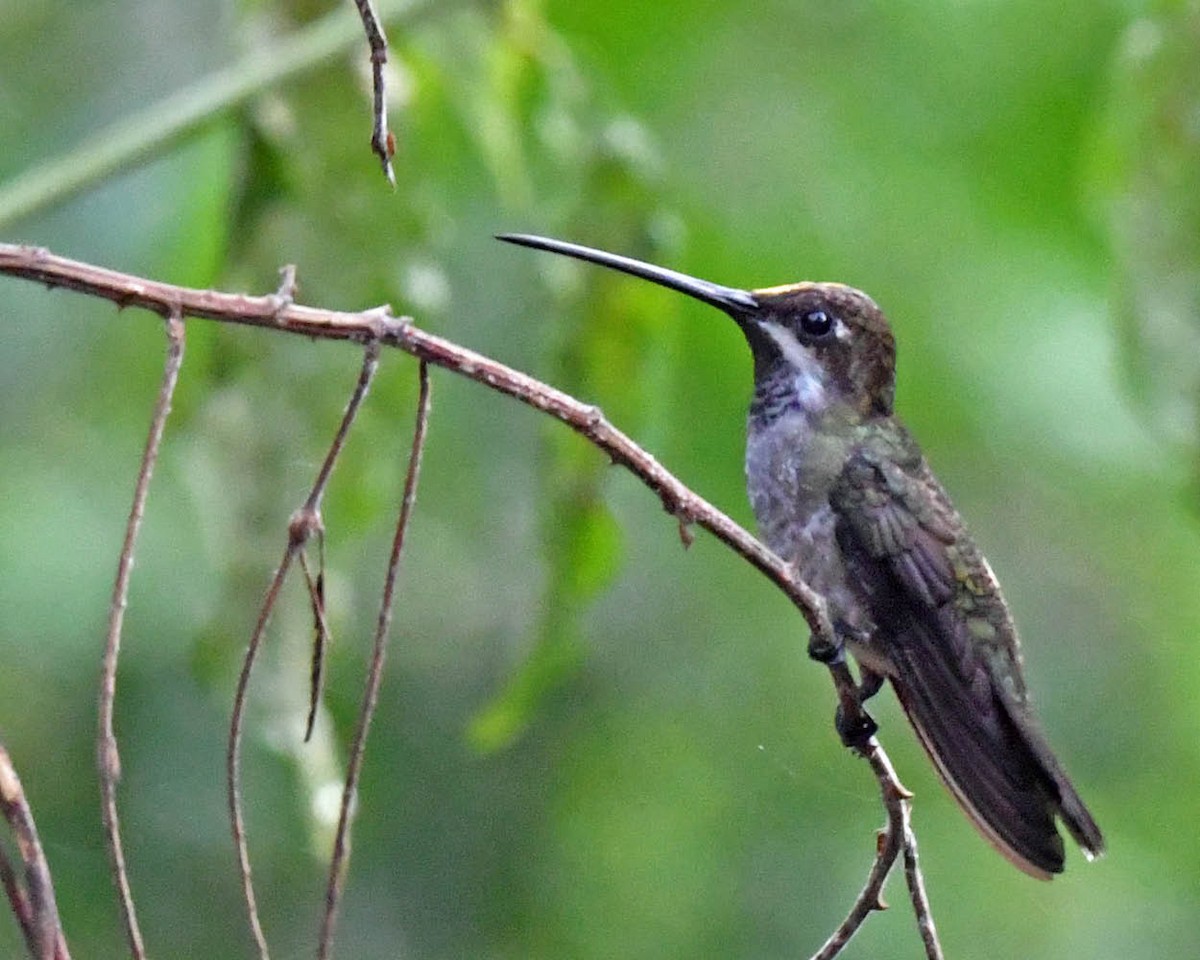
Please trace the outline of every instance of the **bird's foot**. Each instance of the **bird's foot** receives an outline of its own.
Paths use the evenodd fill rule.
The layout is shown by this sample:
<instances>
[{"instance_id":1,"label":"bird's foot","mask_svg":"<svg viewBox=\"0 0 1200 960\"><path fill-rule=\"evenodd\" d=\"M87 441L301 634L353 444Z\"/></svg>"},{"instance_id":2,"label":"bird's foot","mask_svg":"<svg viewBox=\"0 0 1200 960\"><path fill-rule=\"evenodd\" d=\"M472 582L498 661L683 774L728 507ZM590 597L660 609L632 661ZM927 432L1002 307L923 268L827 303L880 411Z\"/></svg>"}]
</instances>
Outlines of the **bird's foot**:
<instances>
[{"instance_id":1,"label":"bird's foot","mask_svg":"<svg viewBox=\"0 0 1200 960\"><path fill-rule=\"evenodd\" d=\"M849 706L840 703L835 714L835 727L844 745L848 748L861 752L865 750L868 743L878 730L877 724L859 703Z\"/></svg>"},{"instance_id":2,"label":"bird's foot","mask_svg":"<svg viewBox=\"0 0 1200 960\"><path fill-rule=\"evenodd\" d=\"M814 632L810 636L807 649L808 655L812 660L829 665L841 662L844 658L844 643L840 635L835 633L831 638L820 633Z\"/></svg>"},{"instance_id":3,"label":"bird's foot","mask_svg":"<svg viewBox=\"0 0 1200 960\"><path fill-rule=\"evenodd\" d=\"M863 705L881 689L884 679L883 675L863 666L861 670L861 681L853 690L844 693L835 714L835 728L845 746L860 752L864 751L868 742L878 730L878 726Z\"/></svg>"}]
</instances>

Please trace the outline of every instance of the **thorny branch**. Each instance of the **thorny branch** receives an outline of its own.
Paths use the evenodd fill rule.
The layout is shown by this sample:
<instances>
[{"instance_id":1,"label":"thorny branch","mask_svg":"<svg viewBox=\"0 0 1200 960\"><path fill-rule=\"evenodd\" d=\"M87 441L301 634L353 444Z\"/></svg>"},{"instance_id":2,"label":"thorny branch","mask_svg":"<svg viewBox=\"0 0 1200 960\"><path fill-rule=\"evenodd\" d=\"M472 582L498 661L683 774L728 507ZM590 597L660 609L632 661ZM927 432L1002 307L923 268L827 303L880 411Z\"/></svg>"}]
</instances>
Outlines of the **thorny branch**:
<instances>
[{"instance_id":1,"label":"thorny branch","mask_svg":"<svg viewBox=\"0 0 1200 960\"><path fill-rule=\"evenodd\" d=\"M392 161L395 151L395 137L388 128L387 115L385 67L388 57L388 44L382 25L377 14L369 0L354 0L362 21L371 53L373 96L373 127L371 141L372 150L379 157L383 171L390 184L395 188L396 184Z\"/></svg>"},{"instance_id":2,"label":"thorny branch","mask_svg":"<svg viewBox=\"0 0 1200 960\"><path fill-rule=\"evenodd\" d=\"M383 593L379 609L370 663L357 726L348 763L326 893L326 900L318 946L318 960L327 960L331 953L334 930L350 852L350 829L355 810L357 789L365 753L366 741L377 704L384 666L398 570L415 501L423 452L427 435L431 396L428 366L422 361L419 366L419 393L416 420L399 514L386 573Z\"/></svg>"},{"instance_id":3,"label":"thorny branch","mask_svg":"<svg viewBox=\"0 0 1200 960\"><path fill-rule=\"evenodd\" d=\"M180 315L272 329L313 338L358 342L376 350L379 345L394 347L516 399L558 419L598 447L614 462L631 471L660 498L666 511L678 520L686 543L691 524L709 531L772 581L792 602L810 626L812 652L832 649L834 633L822 598L796 576L788 565L735 522L684 485L651 456L605 418L600 410L506 365L419 328L406 318L395 318L386 306L356 313L318 309L275 295L255 296L185 288L149 280L54 255L43 248L0 244L0 272L110 300L122 307L137 306L168 317L176 309ZM868 914L881 906L880 891L900 849L928 960L940 960L941 954L917 864L915 839L909 820L908 796L879 743L872 736L861 751L879 781L889 821L865 887L847 919L814 960L835 958ZM239 756L241 721L250 669L287 567L312 528L294 521L285 556L267 593L238 684L228 758L230 812L246 897L261 955L266 958L266 947L257 919L239 797ZM863 719L851 673L842 661L827 663L847 720ZM336 440L309 501L318 500L340 445ZM320 522L317 513L302 510L296 516Z\"/></svg>"},{"instance_id":4,"label":"thorny branch","mask_svg":"<svg viewBox=\"0 0 1200 960\"><path fill-rule=\"evenodd\" d=\"M168 307L166 322L168 345L163 376L138 474L114 583L100 677L96 749L103 822L113 876L131 954L137 960L146 957L143 939L138 923L125 860L116 800L117 786L121 776L118 746L113 726L118 658L135 548L143 516L150 482L157 459L184 354L184 327L182 315L177 308Z\"/></svg>"},{"instance_id":5,"label":"thorny branch","mask_svg":"<svg viewBox=\"0 0 1200 960\"><path fill-rule=\"evenodd\" d=\"M24 869L24 883L19 879L6 853L0 847L0 879L23 934L30 954L36 960L69 960L68 950L58 914L51 875L40 842L34 820L17 773L5 748L0 744L0 811L13 833Z\"/></svg>"}]
</instances>

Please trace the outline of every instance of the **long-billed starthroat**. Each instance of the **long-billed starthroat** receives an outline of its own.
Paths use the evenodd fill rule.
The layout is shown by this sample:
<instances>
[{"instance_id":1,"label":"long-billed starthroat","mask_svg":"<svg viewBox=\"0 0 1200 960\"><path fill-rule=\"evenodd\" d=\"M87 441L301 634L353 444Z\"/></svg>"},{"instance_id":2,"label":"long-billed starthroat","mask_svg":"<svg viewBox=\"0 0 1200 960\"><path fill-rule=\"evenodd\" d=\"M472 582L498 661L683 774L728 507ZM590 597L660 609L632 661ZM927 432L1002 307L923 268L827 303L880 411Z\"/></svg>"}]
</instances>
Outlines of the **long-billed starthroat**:
<instances>
[{"instance_id":1,"label":"long-billed starthroat","mask_svg":"<svg viewBox=\"0 0 1200 960\"><path fill-rule=\"evenodd\" d=\"M751 290L725 287L622 256L537 236L503 235L498 239L603 265L689 295L727 313L744 333L754 360L754 394L749 408L746 465L749 498L764 542L825 598L838 639L834 655L847 648L860 666L863 701L888 681L939 774L980 832L1018 868L1043 879L1063 870L1064 848L1054 819L1059 818L1090 859L1104 851L1103 835L1052 752L1033 715L1024 679L1017 631L996 579L910 433L894 413L895 343L889 324L874 300L858 290L836 283L805 283ZM845 740L869 736L872 729L841 730Z\"/></svg>"}]
</instances>

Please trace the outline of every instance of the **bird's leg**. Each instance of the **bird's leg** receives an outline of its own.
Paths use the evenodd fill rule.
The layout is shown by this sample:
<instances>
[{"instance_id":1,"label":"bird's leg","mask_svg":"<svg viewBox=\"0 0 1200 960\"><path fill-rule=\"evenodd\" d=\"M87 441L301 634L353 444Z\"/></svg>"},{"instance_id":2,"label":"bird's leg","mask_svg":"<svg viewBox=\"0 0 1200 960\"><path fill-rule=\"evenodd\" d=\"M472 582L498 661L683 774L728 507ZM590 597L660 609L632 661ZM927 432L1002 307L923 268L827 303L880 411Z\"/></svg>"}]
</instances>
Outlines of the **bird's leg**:
<instances>
[{"instance_id":1,"label":"bird's leg","mask_svg":"<svg viewBox=\"0 0 1200 960\"><path fill-rule=\"evenodd\" d=\"M853 639L865 643L866 637L859 631L841 621L834 626L838 641L837 667L833 661L828 664L835 675L835 683L838 689L839 701L835 714L835 727L844 745L855 750L863 750L870 739L878 730L877 724L864 708L864 704L881 689L884 679L883 675L860 664L860 682L855 684L849 670L844 664L844 651L847 639Z\"/></svg>"},{"instance_id":2,"label":"bird's leg","mask_svg":"<svg viewBox=\"0 0 1200 960\"><path fill-rule=\"evenodd\" d=\"M882 687L885 679L884 675L866 667L860 667L860 674L861 679L858 689L858 695L860 704L864 703L878 693Z\"/></svg>"},{"instance_id":3,"label":"bird's leg","mask_svg":"<svg viewBox=\"0 0 1200 960\"><path fill-rule=\"evenodd\" d=\"M840 663L844 661L844 634L840 625L835 625L832 636L828 635L823 631L811 630L807 649L808 655L812 660L829 665Z\"/></svg>"}]
</instances>

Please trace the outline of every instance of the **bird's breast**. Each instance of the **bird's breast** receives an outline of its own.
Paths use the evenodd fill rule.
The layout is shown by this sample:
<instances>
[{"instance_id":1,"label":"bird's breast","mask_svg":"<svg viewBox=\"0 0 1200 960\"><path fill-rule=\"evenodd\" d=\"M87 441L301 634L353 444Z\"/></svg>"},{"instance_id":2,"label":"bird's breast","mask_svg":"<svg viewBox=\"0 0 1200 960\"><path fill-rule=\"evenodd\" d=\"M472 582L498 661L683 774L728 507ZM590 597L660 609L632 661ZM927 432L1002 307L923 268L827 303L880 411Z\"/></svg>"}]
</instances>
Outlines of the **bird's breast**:
<instances>
[{"instance_id":1,"label":"bird's breast","mask_svg":"<svg viewBox=\"0 0 1200 960\"><path fill-rule=\"evenodd\" d=\"M806 415L798 413L757 429L752 425L748 435L746 462L748 494L762 539L779 557L792 564L804 581L827 598L835 617L854 621L853 610L857 608L836 541L835 516L829 502L829 492L842 471L850 451L851 440L820 430Z\"/></svg>"}]
</instances>

